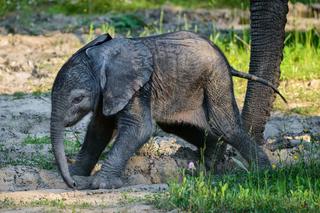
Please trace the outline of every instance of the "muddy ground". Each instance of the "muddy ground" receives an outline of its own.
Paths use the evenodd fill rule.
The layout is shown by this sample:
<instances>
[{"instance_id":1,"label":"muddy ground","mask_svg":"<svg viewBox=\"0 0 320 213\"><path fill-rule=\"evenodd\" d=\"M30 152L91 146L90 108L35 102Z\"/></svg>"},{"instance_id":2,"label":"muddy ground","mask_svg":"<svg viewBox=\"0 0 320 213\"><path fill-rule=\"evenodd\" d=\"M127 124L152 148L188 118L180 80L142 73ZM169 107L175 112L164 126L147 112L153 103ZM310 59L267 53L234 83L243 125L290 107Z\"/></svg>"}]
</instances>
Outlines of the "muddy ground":
<instances>
[{"instance_id":1,"label":"muddy ground","mask_svg":"<svg viewBox=\"0 0 320 213\"><path fill-rule=\"evenodd\" d=\"M95 16L84 19L79 17L70 17L59 15L33 14L28 22L22 22L20 17L13 14L0 22L0 95L0 212L20 212L68 211L125 212L155 212L159 211L148 203L148 196L166 189L168 181L179 177L181 169L187 169L189 162L199 162L199 151L182 140L169 135L156 137L147 144L133 157L129 160L124 176L126 187L118 190L74 191L68 189L57 172L49 143L50 94L45 92L50 90L54 78L57 72L66 59L80 47L88 38L88 25L93 22L97 27L103 23L117 20L111 15ZM264 147L274 165L294 162L301 158L317 158L319 154L318 143L320 139L320 115L304 116L279 112L273 112L269 122L266 127L265 136L266 143ZM215 28L225 30L232 28L241 30L248 26L248 11L219 10L215 11L202 10L192 11L182 11L176 8L169 7L164 9L163 28L168 29L184 28L186 16L190 27L198 26L200 31L205 34ZM316 11L301 5L290 12L288 30L307 27L309 24L320 29ZM86 126L90 115L74 127L67 129L65 133L69 144L68 158L73 158L84 136ZM232 158L239 158L230 147L228 153L219 168L224 172L234 169L240 169ZM160 10L147 10L139 13L143 23L149 25L159 20ZM98 35L102 31L98 27L94 33ZM215 20L213 25L210 20Z\"/></svg>"}]
</instances>

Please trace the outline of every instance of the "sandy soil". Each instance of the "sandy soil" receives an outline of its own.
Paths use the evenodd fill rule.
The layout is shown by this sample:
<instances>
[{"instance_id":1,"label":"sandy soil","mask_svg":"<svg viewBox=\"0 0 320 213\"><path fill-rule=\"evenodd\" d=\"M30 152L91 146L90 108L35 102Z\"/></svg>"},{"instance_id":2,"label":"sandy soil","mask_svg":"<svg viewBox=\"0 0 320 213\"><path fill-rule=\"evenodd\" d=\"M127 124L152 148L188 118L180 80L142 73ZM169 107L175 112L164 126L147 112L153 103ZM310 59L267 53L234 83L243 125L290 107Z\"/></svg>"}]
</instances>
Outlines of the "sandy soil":
<instances>
[{"instance_id":1,"label":"sandy soil","mask_svg":"<svg viewBox=\"0 0 320 213\"><path fill-rule=\"evenodd\" d=\"M67 34L57 33L51 36L34 36L12 35L0 35L0 94L2 93L11 94L15 92L21 92L25 93L47 91L49 90L56 74L66 59L79 48L81 44L78 38L72 34Z\"/></svg>"},{"instance_id":2,"label":"sandy soil","mask_svg":"<svg viewBox=\"0 0 320 213\"><path fill-rule=\"evenodd\" d=\"M29 191L24 191L4 193L0 193L0 200L13 200L21 207L11 208L7 208L1 209L1 212L46 212L50 211L73 212L76 210L78 212L161 212L144 201L145 197L154 194L152 193L163 192L168 187L163 184L158 184L156 185L138 185L131 187L124 187L120 189L114 190L76 191L56 189L52 189ZM32 207L37 204L39 207ZM41 203L46 206L41 207Z\"/></svg>"}]
</instances>

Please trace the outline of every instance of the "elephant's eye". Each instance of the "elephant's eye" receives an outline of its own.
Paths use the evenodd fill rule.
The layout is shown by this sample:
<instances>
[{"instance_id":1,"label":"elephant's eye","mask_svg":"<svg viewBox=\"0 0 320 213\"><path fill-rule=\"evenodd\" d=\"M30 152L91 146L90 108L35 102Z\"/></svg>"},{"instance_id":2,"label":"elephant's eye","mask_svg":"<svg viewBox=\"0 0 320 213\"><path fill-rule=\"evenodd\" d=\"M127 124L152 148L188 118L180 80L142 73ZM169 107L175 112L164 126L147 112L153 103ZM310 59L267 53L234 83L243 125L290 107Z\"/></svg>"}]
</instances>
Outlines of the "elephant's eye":
<instances>
[{"instance_id":1,"label":"elephant's eye","mask_svg":"<svg viewBox=\"0 0 320 213\"><path fill-rule=\"evenodd\" d=\"M85 95L81 95L81 96L76 97L72 100L72 104L78 104L79 103L83 100L84 96Z\"/></svg>"}]
</instances>

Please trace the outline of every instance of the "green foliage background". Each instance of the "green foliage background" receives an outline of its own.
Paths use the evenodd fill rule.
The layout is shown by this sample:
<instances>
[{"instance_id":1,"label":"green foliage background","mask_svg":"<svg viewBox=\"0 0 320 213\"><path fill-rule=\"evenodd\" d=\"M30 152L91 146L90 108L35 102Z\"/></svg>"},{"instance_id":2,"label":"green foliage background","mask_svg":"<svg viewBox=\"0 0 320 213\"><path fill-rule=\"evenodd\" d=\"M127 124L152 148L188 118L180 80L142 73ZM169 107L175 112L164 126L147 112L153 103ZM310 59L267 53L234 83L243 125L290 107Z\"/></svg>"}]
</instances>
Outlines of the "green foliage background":
<instances>
[{"instance_id":1,"label":"green foliage background","mask_svg":"<svg viewBox=\"0 0 320 213\"><path fill-rule=\"evenodd\" d=\"M153 8L157 8L166 3L187 8L199 8L222 7L245 8L249 7L249 0L107 0L109 1L103 0L0 0L0 15L3 15L9 12L18 10L19 11L27 11L32 12L36 10L45 10L52 13L78 14L82 14L105 13L111 11L131 11L139 9ZM300 2L308 4L313 3L319 3L320 0L289 0L293 3Z\"/></svg>"}]
</instances>

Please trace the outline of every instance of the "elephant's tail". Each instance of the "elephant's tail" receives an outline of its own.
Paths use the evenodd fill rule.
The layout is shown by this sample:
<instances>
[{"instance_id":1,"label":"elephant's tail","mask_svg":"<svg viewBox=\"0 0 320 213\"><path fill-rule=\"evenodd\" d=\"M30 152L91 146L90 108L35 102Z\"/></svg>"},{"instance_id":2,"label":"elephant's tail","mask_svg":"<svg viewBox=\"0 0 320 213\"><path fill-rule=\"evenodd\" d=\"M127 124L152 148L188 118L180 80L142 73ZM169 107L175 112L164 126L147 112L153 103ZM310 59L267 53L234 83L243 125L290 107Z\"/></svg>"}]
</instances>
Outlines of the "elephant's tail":
<instances>
[{"instance_id":1,"label":"elephant's tail","mask_svg":"<svg viewBox=\"0 0 320 213\"><path fill-rule=\"evenodd\" d=\"M278 89L270 82L257 76L250 74L238 71L231 67L231 75L234 76L258 82L271 88L280 96L285 103L288 103L284 96L280 93Z\"/></svg>"}]
</instances>

